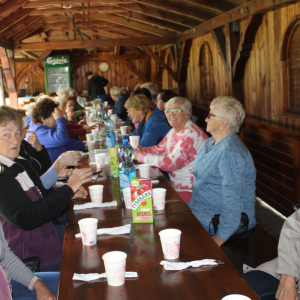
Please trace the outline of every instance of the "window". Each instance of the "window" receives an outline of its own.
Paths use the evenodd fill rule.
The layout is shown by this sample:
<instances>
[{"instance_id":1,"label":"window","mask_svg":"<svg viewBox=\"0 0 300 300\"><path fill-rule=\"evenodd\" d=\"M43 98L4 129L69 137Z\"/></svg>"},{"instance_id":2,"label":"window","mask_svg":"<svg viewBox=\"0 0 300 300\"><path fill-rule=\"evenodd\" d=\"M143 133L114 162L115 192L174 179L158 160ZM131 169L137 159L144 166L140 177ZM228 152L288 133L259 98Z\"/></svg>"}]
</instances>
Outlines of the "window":
<instances>
[{"instance_id":1,"label":"window","mask_svg":"<svg viewBox=\"0 0 300 300\"><path fill-rule=\"evenodd\" d=\"M202 104L206 103L208 106L213 97L214 97L213 78L213 67L211 51L209 45L206 43L204 43L200 51L200 57L199 61L200 69L200 88L201 102Z\"/></svg>"}]
</instances>

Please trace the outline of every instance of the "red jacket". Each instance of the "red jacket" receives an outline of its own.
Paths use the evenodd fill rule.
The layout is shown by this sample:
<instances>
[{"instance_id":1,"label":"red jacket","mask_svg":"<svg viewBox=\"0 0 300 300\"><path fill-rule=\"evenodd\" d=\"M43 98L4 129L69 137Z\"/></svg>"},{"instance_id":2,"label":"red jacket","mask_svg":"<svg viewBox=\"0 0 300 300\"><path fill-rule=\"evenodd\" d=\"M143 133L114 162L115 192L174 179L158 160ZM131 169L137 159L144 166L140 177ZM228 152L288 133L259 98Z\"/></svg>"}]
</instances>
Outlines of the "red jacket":
<instances>
[{"instance_id":1,"label":"red jacket","mask_svg":"<svg viewBox=\"0 0 300 300\"><path fill-rule=\"evenodd\" d=\"M70 139L71 138L75 138L79 136L79 135L83 135L86 134L86 129L84 129L82 125L74 124L67 122L66 123Z\"/></svg>"}]
</instances>

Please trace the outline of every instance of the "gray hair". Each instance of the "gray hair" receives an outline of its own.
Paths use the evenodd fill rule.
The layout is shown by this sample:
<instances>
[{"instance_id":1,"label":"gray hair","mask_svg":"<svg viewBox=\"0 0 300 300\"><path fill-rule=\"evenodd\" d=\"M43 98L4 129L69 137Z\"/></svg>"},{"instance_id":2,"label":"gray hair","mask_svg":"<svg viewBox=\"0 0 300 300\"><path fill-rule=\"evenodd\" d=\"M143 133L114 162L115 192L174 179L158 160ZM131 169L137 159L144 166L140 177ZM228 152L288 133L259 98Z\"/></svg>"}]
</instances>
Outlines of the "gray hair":
<instances>
[{"instance_id":1,"label":"gray hair","mask_svg":"<svg viewBox=\"0 0 300 300\"><path fill-rule=\"evenodd\" d=\"M191 116L192 114L192 105L189 99L181 97L174 97L165 103L165 109L167 109L171 106L177 103L181 105L180 106L182 110L186 115Z\"/></svg>"},{"instance_id":2,"label":"gray hair","mask_svg":"<svg viewBox=\"0 0 300 300\"><path fill-rule=\"evenodd\" d=\"M71 88L66 91L69 93L69 97L73 97L77 95L77 91L75 89Z\"/></svg>"},{"instance_id":3,"label":"gray hair","mask_svg":"<svg viewBox=\"0 0 300 300\"><path fill-rule=\"evenodd\" d=\"M218 116L222 117L228 121L228 123L227 128L233 132L234 131L238 133L241 126L244 120L245 116L245 112L241 103L236 99L232 97L226 96L221 96L214 99L213 100L210 105L210 108L215 108L218 113Z\"/></svg>"},{"instance_id":4,"label":"gray hair","mask_svg":"<svg viewBox=\"0 0 300 300\"><path fill-rule=\"evenodd\" d=\"M53 100L60 105L61 105L67 102L69 100L62 96L58 96L53 99Z\"/></svg>"},{"instance_id":5,"label":"gray hair","mask_svg":"<svg viewBox=\"0 0 300 300\"><path fill-rule=\"evenodd\" d=\"M121 89L119 87L115 86L110 89L110 93L112 96L116 96L120 97L121 93Z\"/></svg>"},{"instance_id":6,"label":"gray hair","mask_svg":"<svg viewBox=\"0 0 300 300\"><path fill-rule=\"evenodd\" d=\"M69 92L66 90L60 90L56 92L58 96L60 96L66 98L66 102L68 100L69 96Z\"/></svg>"},{"instance_id":7,"label":"gray hair","mask_svg":"<svg viewBox=\"0 0 300 300\"><path fill-rule=\"evenodd\" d=\"M147 83L141 85L141 88L146 88L150 91L151 95L151 96L156 95L157 95L157 91L156 86L155 84L151 82L147 82Z\"/></svg>"}]
</instances>

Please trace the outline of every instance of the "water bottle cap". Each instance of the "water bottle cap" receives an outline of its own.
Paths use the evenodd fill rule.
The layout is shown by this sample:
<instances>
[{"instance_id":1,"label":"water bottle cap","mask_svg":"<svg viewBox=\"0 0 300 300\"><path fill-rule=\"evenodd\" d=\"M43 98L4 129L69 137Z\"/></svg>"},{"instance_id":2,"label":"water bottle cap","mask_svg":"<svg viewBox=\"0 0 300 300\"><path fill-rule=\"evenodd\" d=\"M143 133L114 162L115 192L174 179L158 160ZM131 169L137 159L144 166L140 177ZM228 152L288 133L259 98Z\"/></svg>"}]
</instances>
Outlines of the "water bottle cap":
<instances>
[{"instance_id":1,"label":"water bottle cap","mask_svg":"<svg viewBox=\"0 0 300 300\"><path fill-rule=\"evenodd\" d=\"M129 141L128 138L123 138L122 141L123 144L128 144Z\"/></svg>"},{"instance_id":2,"label":"water bottle cap","mask_svg":"<svg viewBox=\"0 0 300 300\"><path fill-rule=\"evenodd\" d=\"M108 115L104 118L109 119L110 119L110 115L109 117Z\"/></svg>"}]
</instances>

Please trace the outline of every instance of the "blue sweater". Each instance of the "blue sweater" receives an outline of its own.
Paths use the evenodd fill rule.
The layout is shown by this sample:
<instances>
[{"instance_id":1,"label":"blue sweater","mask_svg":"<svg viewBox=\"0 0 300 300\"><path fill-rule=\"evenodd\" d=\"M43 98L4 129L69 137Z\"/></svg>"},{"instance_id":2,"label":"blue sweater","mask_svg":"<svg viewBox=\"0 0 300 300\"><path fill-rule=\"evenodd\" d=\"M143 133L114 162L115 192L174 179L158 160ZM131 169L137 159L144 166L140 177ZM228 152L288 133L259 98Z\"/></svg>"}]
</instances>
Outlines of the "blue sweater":
<instances>
[{"instance_id":1,"label":"blue sweater","mask_svg":"<svg viewBox=\"0 0 300 300\"><path fill-rule=\"evenodd\" d=\"M193 170L195 177L193 184L193 192L191 200L188 204L194 214L205 227L208 227L215 214L220 214L220 223L216 235L226 241L237 229L239 225L241 217L241 212L245 212L248 216L249 220L249 229L255 226L255 185L256 171L251 154L236 133L232 133L213 146L215 139L212 137L206 141L196 157Z\"/></svg>"},{"instance_id":2,"label":"blue sweater","mask_svg":"<svg viewBox=\"0 0 300 300\"><path fill-rule=\"evenodd\" d=\"M166 121L164 116L162 115L160 110L156 107L148 119L145 123L142 129L137 133L136 130L130 135L140 135L140 141L139 145L143 147L149 147L153 146L158 145L165 136L170 130L171 129L167 122Z\"/></svg>"},{"instance_id":3,"label":"blue sweater","mask_svg":"<svg viewBox=\"0 0 300 300\"><path fill-rule=\"evenodd\" d=\"M71 150L86 150L85 145L83 142L69 138L68 129L67 131L66 121L62 118L56 120L57 126L51 128L45 125L39 125L31 123L29 130L31 131L35 131L40 143L45 146L48 152L52 162L53 163L63 152ZM28 140L28 134L25 139Z\"/></svg>"}]
</instances>

